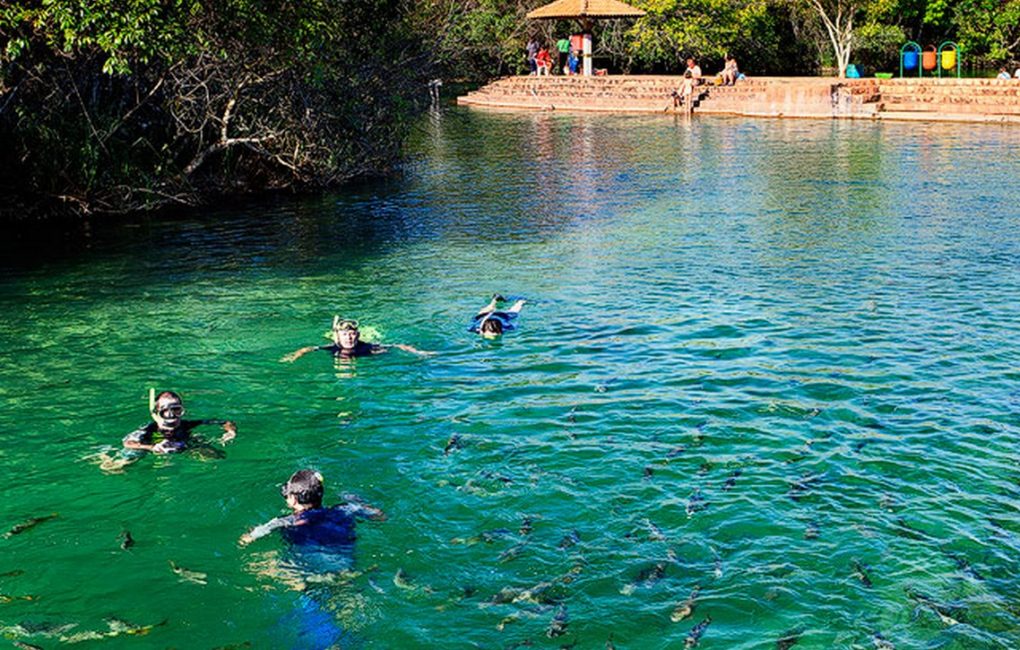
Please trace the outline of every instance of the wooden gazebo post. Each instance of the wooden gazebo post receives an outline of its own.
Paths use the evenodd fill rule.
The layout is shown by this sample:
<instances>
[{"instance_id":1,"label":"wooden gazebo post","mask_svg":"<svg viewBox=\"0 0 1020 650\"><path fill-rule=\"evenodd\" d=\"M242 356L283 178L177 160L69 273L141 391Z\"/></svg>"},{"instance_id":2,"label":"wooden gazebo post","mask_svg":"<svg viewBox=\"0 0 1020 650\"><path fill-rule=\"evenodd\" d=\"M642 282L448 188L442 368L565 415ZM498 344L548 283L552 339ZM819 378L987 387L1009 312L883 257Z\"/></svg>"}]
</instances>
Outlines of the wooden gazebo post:
<instances>
[{"instance_id":1,"label":"wooden gazebo post","mask_svg":"<svg viewBox=\"0 0 1020 650\"><path fill-rule=\"evenodd\" d=\"M645 12L618 0L556 0L526 14L528 19L579 20L582 30L582 44L583 64L582 71L585 76L591 76L593 72L592 53L592 34L594 19L601 18L605 19L644 16Z\"/></svg>"}]
</instances>

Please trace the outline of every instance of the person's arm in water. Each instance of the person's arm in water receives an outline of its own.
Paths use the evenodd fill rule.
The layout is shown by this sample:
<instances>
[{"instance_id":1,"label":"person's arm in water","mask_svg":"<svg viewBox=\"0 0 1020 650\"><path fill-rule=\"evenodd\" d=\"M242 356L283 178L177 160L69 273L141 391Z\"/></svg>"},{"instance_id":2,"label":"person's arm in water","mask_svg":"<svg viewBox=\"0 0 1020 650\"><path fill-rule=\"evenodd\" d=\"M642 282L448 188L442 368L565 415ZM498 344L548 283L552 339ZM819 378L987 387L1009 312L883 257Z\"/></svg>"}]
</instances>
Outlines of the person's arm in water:
<instances>
[{"instance_id":1,"label":"person's arm in water","mask_svg":"<svg viewBox=\"0 0 1020 650\"><path fill-rule=\"evenodd\" d=\"M256 540L266 536L275 530L294 525L294 515L290 515L282 517L278 517L253 528L239 538L238 542L241 546L245 546Z\"/></svg>"},{"instance_id":2,"label":"person's arm in water","mask_svg":"<svg viewBox=\"0 0 1020 650\"><path fill-rule=\"evenodd\" d=\"M291 353L286 355L280 359L280 362L292 362L310 352L321 349L322 346L308 346L299 349Z\"/></svg>"},{"instance_id":3,"label":"person's arm in water","mask_svg":"<svg viewBox=\"0 0 1020 650\"><path fill-rule=\"evenodd\" d=\"M237 433L237 429L236 425L233 421L217 419L207 419L196 422L195 425L219 425L224 432L219 440L221 444L226 444L235 439Z\"/></svg>"},{"instance_id":4,"label":"person's arm in water","mask_svg":"<svg viewBox=\"0 0 1020 650\"><path fill-rule=\"evenodd\" d=\"M393 347L410 353L425 357L432 356L436 354L435 352L426 351L420 350L410 345L404 344L392 344L388 347ZM385 346L379 346L383 348L382 352L385 348Z\"/></svg>"},{"instance_id":5,"label":"person's arm in water","mask_svg":"<svg viewBox=\"0 0 1020 650\"><path fill-rule=\"evenodd\" d=\"M159 454L171 453L181 451L184 447L184 442L165 439L157 443L152 443L152 432L149 428L154 425L143 426L127 435L122 442L124 449L146 451Z\"/></svg>"},{"instance_id":6,"label":"person's arm in water","mask_svg":"<svg viewBox=\"0 0 1020 650\"><path fill-rule=\"evenodd\" d=\"M353 516L361 517L375 521L386 521L387 517L382 510L369 504L358 496L350 493L346 493L341 496L345 502L341 507L349 514Z\"/></svg>"}]
</instances>

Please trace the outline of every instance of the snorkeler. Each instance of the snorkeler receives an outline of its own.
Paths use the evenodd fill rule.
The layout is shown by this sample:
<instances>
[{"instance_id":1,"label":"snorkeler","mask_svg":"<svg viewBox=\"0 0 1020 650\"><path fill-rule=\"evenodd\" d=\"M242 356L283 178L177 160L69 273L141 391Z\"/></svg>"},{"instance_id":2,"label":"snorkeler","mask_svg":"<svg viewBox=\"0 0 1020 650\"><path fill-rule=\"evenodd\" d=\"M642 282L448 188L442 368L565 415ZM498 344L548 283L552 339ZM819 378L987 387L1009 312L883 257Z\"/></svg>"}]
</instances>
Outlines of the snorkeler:
<instances>
[{"instance_id":1,"label":"snorkeler","mask_svg":"<svg viewBox=\"0 0 1020 650\"><path fill-rule=\"evenodd\" d=\"M393 347L422 356L428 356L432 353L419 350L410 345L400 344L394 344L387 346L365 342L360 339L359 323L355 320L343 319L334 315L332 327L332 338L334 343L330 345L304 347L281 358L281 362L293 362L311 351L322 350L329 351L336 357L346 359L362 356L368 356L385 352L389 347Z\"/></svg>"},{"instance_id":2,"label":"snorkeler","mask_svg":"<svg viewBox=\"0 0 1020 650\"><path fill-rule=\"evenodd\" d=\"M152 422L139 428L126 436L122 441L125 449L151 452L161 454L179 452L187 448L192 430L199 425L221 425L224 433L219 440L221 444L226 444L236 437L236 425L231 421L207 419L201 420L182 420L185 410L179 395L171 391L164 391L154 398L151 405Z\"/></svg>"},{"instance_id":3,"label":"snorkeler","mask_svg":"<svg viewBox=\"0 0 1020 650\"><path fill-rule=\"evenodd\" d=\"M327 508L322 507L324 490L322 475L312 470L304 469L293 474L281 488L281 493L292 513L286 516L278 517L258 526L241 536L239 544L246 545L279 529L286 540L294 546L313 546L319 549L350 550L355 540L355 518L366 518L382 522L387 518L381 510L363 503L351 496L347 496L348 503Z\"/></svg>"},{"instance_id":4,"label":"snorkeler","mask_svg":"<svg viewBox=\"0 0 1020 650\"><path fill-rule=\"evenodd\" d=\"M506 311L496 311L497 304L507 300L499 294L494 294L490 302L478 312L473 319L469 331L477 333L486 338L495 338L504 332L516 329L514 322L527 300L519 299Z\"/></svg>"}]
</instances>

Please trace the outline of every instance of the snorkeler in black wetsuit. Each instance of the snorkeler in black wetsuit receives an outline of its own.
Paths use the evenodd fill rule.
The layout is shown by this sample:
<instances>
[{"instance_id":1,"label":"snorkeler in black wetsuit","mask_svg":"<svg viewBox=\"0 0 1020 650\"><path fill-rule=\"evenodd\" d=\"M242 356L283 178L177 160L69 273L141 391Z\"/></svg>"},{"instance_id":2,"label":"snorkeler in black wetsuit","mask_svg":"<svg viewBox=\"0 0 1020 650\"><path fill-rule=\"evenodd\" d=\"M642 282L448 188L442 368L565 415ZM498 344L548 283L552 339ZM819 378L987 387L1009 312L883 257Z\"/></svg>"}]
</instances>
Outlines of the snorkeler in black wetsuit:
<instances>
[{"instance_id":1,"label":"snorkeler in black wetsuit","mask_svg":"<svg viewBox=\"0 0 1020 650\"><path fill-rule=\"evenodd\" d=\"M346 359L363 356L368 356L385 352L389 347L393 347L422 356L428 356L433 353L421 351L409 345L401 344L394 344L390 346L368 343L360 340L359 322L355 320L343 319L334 315L332 329L332 337L334 342L332 345L303 347L283 357L281 362L293 362L311 351L322 350L331 352L335 357Z\"/></svg>"},{"instance_id":2,"label":"snorkeler in black wetsuit","mask_svg":"<svg viewBox=\"0 0 1020 650\"><path fill-rule=\"evenodd\" d=\"M519 299L506 311L496 311L499 302L505 302L505 298L498 294L494 294L490 302L477 313L473 319L469 331L477 333L486 338L494 338L504 332L516 329L515 321L526 302L526 299Z\"/></svg>"},{"instance_id":3,"label":"snorkeler in black wetsuit","mask_svg":"<svg viewBox=\"0 0 1020 650\"><path fill-rule=\"evenodd\" d=\"M147 451L159 454L180 452L186 449L191 438L191 431L201 425L221 425L224 432L219 441L225 445L236 437L236 425L230 421L209 419L201 420L182 420L185 410L180 396L172 391L164 391L157 396L153 402L151 412L153 422L138 428L123 439L124 449L139 451Z\"/></svg>"}]
</instances>

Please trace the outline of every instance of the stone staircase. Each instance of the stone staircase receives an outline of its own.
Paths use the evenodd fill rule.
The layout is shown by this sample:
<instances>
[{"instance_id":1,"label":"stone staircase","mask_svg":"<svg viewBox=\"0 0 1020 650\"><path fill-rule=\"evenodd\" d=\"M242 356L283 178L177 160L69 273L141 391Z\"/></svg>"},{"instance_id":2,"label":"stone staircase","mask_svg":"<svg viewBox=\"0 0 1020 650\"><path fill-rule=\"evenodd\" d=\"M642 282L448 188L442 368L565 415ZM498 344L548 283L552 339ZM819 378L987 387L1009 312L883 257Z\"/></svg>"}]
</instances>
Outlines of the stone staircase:
<instances>
[{"instance_id":1,"label":"stone staircase","mask_svg":"<svg viewBox=\"0 0 1020 650\"><path fill-rule=\"evenodd\" d=\"M979 79L882 79L784 78L749 78L733 86L701 85L695 112L765 116L968 120L977 121L1020 121L1020 82L1009 80ZM459 98L461 104L520 109L663 113L674 112L671 95L681 82L678 76L642 76L570 77L505 77Z\"/></svg>"}]
</instances>

